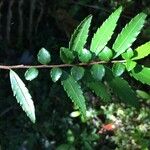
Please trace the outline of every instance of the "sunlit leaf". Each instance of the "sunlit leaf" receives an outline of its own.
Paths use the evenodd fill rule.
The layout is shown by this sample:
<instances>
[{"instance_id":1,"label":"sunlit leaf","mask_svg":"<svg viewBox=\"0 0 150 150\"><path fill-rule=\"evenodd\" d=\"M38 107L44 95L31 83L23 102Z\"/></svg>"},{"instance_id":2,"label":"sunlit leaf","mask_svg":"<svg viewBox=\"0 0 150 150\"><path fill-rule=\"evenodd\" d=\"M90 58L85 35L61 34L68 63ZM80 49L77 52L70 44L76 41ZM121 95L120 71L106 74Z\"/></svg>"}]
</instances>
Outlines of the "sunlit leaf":
<instances>
[{"instance_id":1,"label":"sunlit leaf","mask_svg":"<svg viewBox=\"0 0 150 150\"><path fill-rule=\"evenodd\" d=\"M136 79L137 80L143 83L143 84L147 84L150 85L150 68L137 65L132 71L130 75Z\"/></svg>"},{"instance_id":2,"label":"sunlit leaf","mask_svg":"<svg viewBox=\"0 0 150 150\"><path fill-rule=\"evenodd\" d=\"M100 51L104 48L108 41L110 40L115 28L117 24L117 22L119 18L120 14L122 10L122 7L119 7L116 11L111 14L108 19L104 22L100 28L98 28L92 39L91 45L90 48L90 52L91 50L94 54L95 52L95 55L98 55Z\"/></svg>"},{"instance_id":3,"label":"sunlit leaf","mask_svg":"<svg viewBox=\"0 0 150 150\"><path fill-rule=\"evenodd\" d=\"M75 105L78 106L79 109L83 117L86 118L86 108L85 99L83 95L83 93L80 86L74 78L70 75L65 72L63 72L63 77L61 82L63 87L67 94Z\"/></svg>"},{"instance_id":4,"label":"sunlit leaf","mask_svg":"<svg viewBox=\"0 0 150 150\"><path fill-rule=\"evenodd\" d=\"M119 56L121 54L125 52L132 44L136 39L136 38L140 32L140 31L142 28L144 24L146 16L146 14L142 13L141 13L137 15L122 29L122 30L120 34L118 36L113 45L113 49L117 54L116 53L115 58Z\"/></svg>"},{"instance_id":5,"label":"sunlit leaf","mask_svg":"<svg viewBox=\"0 0 150 150\"><path fill-rule=\"evenodd\" d=\"M141 59L149 55L150 53L150 42L148 42L140 46L134 50L134 54L135 54L133 58L131 59L134 60Z\"/></svg>"},{"instance_id":6,"label":"sunlit leaf","mask_svg":"<svg viewBox=\"0 0 150 150\"><path fill-rule=\"evenodd\" d=\"M75 30L72 36L71 35L71 39L69 43L69 50L78 52L79 56L81 52L84 47L85 44L88 36L89 29L91 22L92 16L90 15L84 19Z\"/></svg>"},{"instance_id":7,"label":"sunlit leaf","mask_svg":"<svg viewBox=\"0 0 150 150\"><path fill-rule=\"evenodd\" d=\"M16 73L12 70L10 70L10 78L11 86L13 93L16 98L18 103L20 104L22 108L26 113L27 115L34 124L35 122L35 110L34 106L33 101L30 94L29 93L28 89L26 88L24 83L23 82Z\"/></svg>"}]
</instances>

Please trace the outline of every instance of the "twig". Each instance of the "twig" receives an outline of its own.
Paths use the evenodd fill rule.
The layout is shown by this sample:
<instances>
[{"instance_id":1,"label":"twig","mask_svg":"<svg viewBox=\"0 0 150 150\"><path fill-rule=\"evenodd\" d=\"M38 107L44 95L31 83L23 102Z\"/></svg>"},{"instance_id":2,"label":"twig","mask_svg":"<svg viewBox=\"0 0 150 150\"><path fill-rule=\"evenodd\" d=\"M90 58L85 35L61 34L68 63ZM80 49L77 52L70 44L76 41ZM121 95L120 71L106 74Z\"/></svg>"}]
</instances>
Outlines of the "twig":
<instances>
[{"instance_id":1,"label":"twig","mask_svg":"<svg viewBox=\"0 0 150 150\"><path fill-rule=\"evenodd\" d=\"M77 66L88 66L96 64L105 64L109 62L104 61L99 61L97 62L84 63L72 64L63 64L49 65L22 65L24 64L18 65L0 65L0 69L6 70L15 69L25 69L33 67L36 68L46 68L44 69L48 68L52 68L59 67L59 68L66 67L71 67L76 65ZM111 61L110 63L115 63L120 62L122 63L127 61L125 60L113 60L115 61Z\"/></svg>"}]
</instances>

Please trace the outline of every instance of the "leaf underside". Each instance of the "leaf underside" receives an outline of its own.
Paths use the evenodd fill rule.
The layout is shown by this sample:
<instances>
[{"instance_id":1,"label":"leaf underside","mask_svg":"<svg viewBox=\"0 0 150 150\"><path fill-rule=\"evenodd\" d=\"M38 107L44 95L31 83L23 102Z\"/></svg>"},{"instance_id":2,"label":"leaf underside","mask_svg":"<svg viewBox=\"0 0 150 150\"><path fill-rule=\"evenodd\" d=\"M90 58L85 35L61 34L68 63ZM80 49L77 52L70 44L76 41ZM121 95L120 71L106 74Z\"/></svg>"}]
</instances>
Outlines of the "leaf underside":
<instances>
[{"instance_id":1,"label":"leaf underside","mask_svg":"<svg viewBox=\"0 0 150 150\"><path fill-rule=\"evenodd\" d=\"M29 93L28 89L26 88L24 83L23 82L16 73L12 70L10 70L10 78L11 86L13 93L14 96L16 97L17 101L21 106L24 111L25 111L27 115L34 124L35 122L35 110L32 98L30 94Z\"/></svg>"},{"instance_id":2,"label":"leaf underside","mask_svg":"<svg viewBox=\"0 0 150 150\"><path fill-rule=\"evenodd\" d=\"M117 53L114 58L118 57L118 56L126 51L132 44L136 39L137 35L141 32L140 31L142 28L144 24L146 16L146 14L142 13L141 13L137 15L122 29L122 30L120 34L118 36L113 45L113 50Z\"/></svg>"},{"instance_id":3,"label":"leaf underside","mask_svg":"<svg viewBox=\"0 0 150 150\"><path fill-rule=\"evenodd\" d=\"M104 22L100 28L98 28L92 39L91 46L90 45L90 49L93 53L94 52L97 56L99 53L105 46L110 39L112 35L117 24L116 24L120 16L121 10L122 12L122 7L119 7L115 12L110 15L108 19Z\"/></svg>"},{"instance_id":4,"label":"leaf underside","mask_svg":"<svg viewBox=\"0 0 150 150\"><path fill-rule=\"evenodd\" d=\"M71 102L75 103L76 107L77 105L83 117L86 118L86 108L85 99L83 95L83 93L80 86L74 78L70 75L65 72L63 72L63 77L61 83L68 96L73 101Z\"/></svg>"}]
</instances>

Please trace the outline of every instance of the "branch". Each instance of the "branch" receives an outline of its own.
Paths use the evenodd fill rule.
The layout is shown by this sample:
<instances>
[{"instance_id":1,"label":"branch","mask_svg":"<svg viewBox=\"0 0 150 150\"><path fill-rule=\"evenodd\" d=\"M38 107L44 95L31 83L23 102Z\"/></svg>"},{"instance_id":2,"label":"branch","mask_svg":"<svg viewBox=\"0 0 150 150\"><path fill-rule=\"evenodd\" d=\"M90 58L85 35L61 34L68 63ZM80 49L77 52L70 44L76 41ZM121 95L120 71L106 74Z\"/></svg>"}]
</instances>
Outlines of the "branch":
<instances>
[{"instance_id":1,"label":"branch","mask_svg":"<svg viewBox=\"0 0 150 150\"><path fill-rule=\"evenodd\" d=\"M54 65L22 65L24 64L20 65L8 65L10 66L6 65L0 65L0 69L6 70L15 69L25 69L33 67L36 68L53 68L57 67L61 68L66 67L71 67L76 65L77 66L88 66L96 64L105 64L109 62L103 61L99 61L97 62L84 63L72 64L60 64L56 65L58 64ZM110 63L115 63L120 62L122 63L127 61L125 60L113 60L115 61L110 61Z\"/></svg>"}]
</instances>

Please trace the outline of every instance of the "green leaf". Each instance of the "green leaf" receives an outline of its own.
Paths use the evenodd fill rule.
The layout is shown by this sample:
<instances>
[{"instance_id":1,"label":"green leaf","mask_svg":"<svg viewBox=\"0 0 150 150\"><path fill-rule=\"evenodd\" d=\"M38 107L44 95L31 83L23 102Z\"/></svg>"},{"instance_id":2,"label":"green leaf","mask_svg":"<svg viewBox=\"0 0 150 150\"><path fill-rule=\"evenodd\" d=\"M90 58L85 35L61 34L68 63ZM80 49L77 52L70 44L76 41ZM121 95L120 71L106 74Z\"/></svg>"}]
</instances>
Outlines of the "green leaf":
<instances>
[{"instance_id":1,"label":"green leaf","mask_svg":"<svg viewBox=\"0 0 150 150\"><path fill-rule=\"evenodd\" d=\"M56 149L57 150L75 150L75 149L72 145L68 144L63 144L59 145Z\"/></svg>"},{"instance_id":2,"label":"green leaf","mask_svg":"<svg viewBox=\"0 0 150 150\"><path fill-rule=\"evenodd\" d=\"M97 55L98 55L100 51L104 48L109 40L110 40L115 28L117 24L116 24L120 16L121 10L122 12L122 7L119 7L115 12L110 15L108 19L104 22L100 28L98 28L92 39L91 45L90 47L90 51L94 52L96 56Z\"/></svg>"},{"instance_id":3,"label":"green leaf","mask_svg":"<svg viewBox=\"0 0 150 150\"><path fill-rule=\"evenodd\" d=\"M109 102L111 98L110 95L107 90L106 86L100 82L92 81L94 82L86 82L87 87L93 91L91 92L93 92L99 97L103 100L107 102L108 100Z\"/></svg>"},{"instance_id":4,"label":"green leaf","mask_svg":"<svg viewBox=\"0 0 150 150\"><path fill-rule=\"evenodd\" d=\"M81 113L84 118L86 118L86 108L85 99L83 95L83 93L80 86L74 78L70 75L65 72L63 72L63 77L61 83L64 89L72 101L74 103L75 103L76 106L78 106Z\"/></svg>"},{"instance_id":5,"label":"green leaf","mask_svg":"<svg viewBox=\"0 0 150 150\"><path fill-rule=\"evenodd\" d=\"M130 47L126 52L122 54L122 57L127 60L131 58L134 54L132 49Z\"/></svg>"},{"instance_id":6,"label":"green leaf","mask_svg":"<svg viewBox=\"0 0 150 150\"><path fill-rule=\"evenodd\" d=\"M35 122L35 110L34 106L33 101L30 94L29 93L28 89L26 88L24 83L23 82L16 73L12 70L10 70L10 78L11 86L13 93L16 98L18 103L20 104L22 108L26 113L27 115L34 124Z\"/></svg>"},{"instance_id":7,"label":"green leaf","mask_svg":"<svg viewBox=\"0 0 150 150\"><path fill-rule=\"evenodd\" d=\"M113 75L116 77L122 75L125 70L125 65L122 63L121 63L117 62L119 63L114 63L112 69Z\"/></svg>"},{"instance_id":8,"label":"green leaf","mask_svg":"<svg viewBox=\"0 0 150 150\"><path fill-rule=\"evenodd\" d=\"M136 62L131 60L127 60L125 64L127 71L129 71L133 70L136 66L137 63Z\"/></svg>"},{"instance_id":9,"label":"green leaf","mask_svg":"<svg viewBox=\"0 0 150 150\"><path fill-rule=\"evenodd\" d=\"M113 54L111 49L107 47L105 47L99 54L98 56L100 60L104 61L108 61L112 58Z\"/></svg>"},{"instance_id":10,"label":"green leaf","mask_svg":"<svg viewBox=\"0 0 150 150\"><path fill-rule=\"evenodd\" d=\"M60 49L60 57L63 62L68 64L72 63L75 57L72 51L71 52L68 48L62 47Z\"/></svg>"},{"instance_id":11,"label":"green leaf","mask_svg":"<svg viewBox=\"0 0 150 150\"><path fill-rule=\"evenodd\" d=\"M142 28L144 24L146 16L147 15L143 13L139 13L141 14L136 15L125 27L118 36L113 45L113 51L114 49L116 53L117 53L114 58L118 57L118 56L126 51L132 44L136 39L137 35L141 32L140 31Z\"/></svg>"},{"instance_id":12,"label":"green leaf","mask_svg":"<svg viewBox=\"0 0 150 150\"><path fill-rule=\"evenodd\" d=\"M71 74L76 81L80 80L84 75L84 73L85 71L83 67L73 66L71 69Z\"/></svg>"},{"instance_id":13,"label":"green leaf","mask_svg":"<svg viewBox=\"0 0 150 150\"><path fill-rule=\"evenodd\" d=\"M105 69L103 65L98 64L94 64L91 68L91 74L95 80L97 80L101 81L105 74Z\"/></svg>"},{"instance_id":14,"label":"green leaf","mask_svg":"<svg viewBox=\"0 0 150 150\"><path fill-rule=\"evenodd\" d=\"M38 76L39 72L38 69L31 67L33 68L29 68L25 73L25 79L30 81L34 79Z\"/></svg>"},{"instance_id":15,"label":"green leaf","mask_svg":"<svg viewBox=\"0 0 150 150\"><path fill-rule=\"evenodd\" d=\"M90 51L84 48L83 48L79 56L79 60L82 62L86 63L90 61L92 57L92 55Z\"/></svg>"},{"instance_id":16,"label":"green leaf","mask_svg":"<svg viewBox=\"0 0 150 150\"><path fill-rule=\"evenodd\" d=\"M45 48L41 48L41 50L39 50L37 57L39 62L42 64L48 64L51 60L51 56L49 52L49 50L48 52Z\"/></svg>"},{"instance_id":17,"label":"green leaf","mask_svg":"<svg viewBox=\"0 0 150 150\"><path fill-rule=\"evenodd\" d=\"M127 81L119 77L114 77L111 70L110 69L106 67L106 74L105 79L109 85L112 89L114 94L118 96L121 101L127 104L134 106L139 106L138 97L137 99L136 94L131 88Z\"/></svg>"},{"instance_id":18,"label":"green leaf","mask_svg":"<svg viewBox=\"0 0 150 150\"><path fill-rule=\"evenodd\" d=\"M143 99L150 99L150 95L146 92L141 90L136 90L136 92L138 96L139 97Z\"/></svg>"},{"instance_id":19,"label":"green leaf","mask_svg":"<svg viewBox=\"0 0 150 150\"><path fill-rule=\"evenodd\" d=\"M71 39L69 43L69 50L78 52L79 56L81 52L84 47L85 44L88 36L89 29L91 22L92 16L90 15L87 17L82 21L74 32L72 36L71 35Z\"/></svg>"},{"instance_id":20,"label":"green leaf","mask_svg":"<svg viewBox=\"0 0 150 150\"><path fill-rule=\"evenodd\" d=\"M56 68L52 68L50 72L50 76L51 76L53 82L55 82L59 80L62 74L62 70L60 68L54 67Z\"/></svg>"},{"instance_id":21,"label":"green leaf","mask_svg":"<svg viewBox=\"0 0 150 150\"><path fill-rule=\"evenodd\" d=\"M149 55L150 53L150 41L142 45L135 49L134 54L136 55L131 59L134 60L141 59Z\"/></svg>"},{"instance_id":22,"label":"green leaf","mask_svg":"<svg viewBox=\"0 0 150 150\"><path fill-rule=\"evenodd\" d=\"M150 68L137 65L132 71L130 75L136 79L137 80L143 83L143 84L147 84L150 85Z\"/></svg>"},{"instance_id":23,"label":"green leaf","mask_svg":"<svg viewBox=\"0 0 150 150\"><path fill-rule=\"evenodd\" d=\"M113 79L110 84L111 84L111 86L113 90L121 100L125 103L135 106L138 104L138 100L135 93L131 88L128 83L128 82L121 78L117 77Z\"/></svg>"}]
</instances>

